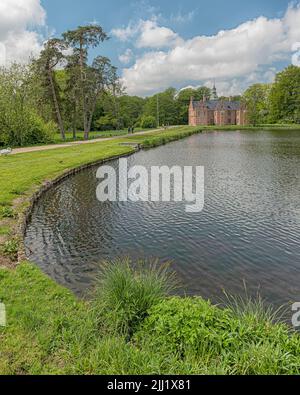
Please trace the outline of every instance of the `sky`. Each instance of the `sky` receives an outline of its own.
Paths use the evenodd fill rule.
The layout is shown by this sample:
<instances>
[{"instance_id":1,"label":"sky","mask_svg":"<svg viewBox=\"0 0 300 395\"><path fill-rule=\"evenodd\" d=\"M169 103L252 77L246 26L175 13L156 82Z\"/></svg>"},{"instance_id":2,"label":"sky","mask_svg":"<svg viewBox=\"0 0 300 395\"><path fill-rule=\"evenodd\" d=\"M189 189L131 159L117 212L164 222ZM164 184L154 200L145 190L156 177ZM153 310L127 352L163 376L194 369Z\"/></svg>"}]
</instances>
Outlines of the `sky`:
<instances>
[{"instance_id":1,"label":"sky","mask_svg":"<svg viewBox=\"0 0 300 395\"><path fill-rule=\"evenodd\" d=\"M99 54L110 57L117 68L129 95L148 96L172 86L178 89L205 85L211 87L215 81L219 94L228 96L242 93L250 85L257 82L273 82L276 73L291 63L300 65L300 0L292 2L284 0L255 0L249 1L223 0L39 0L0 0L0 65L18 61L27 62L30 56L37 56L42 47L42 43L49 37L60 36L62 32L90 23L99 23L109 35L110 39L91 52L91 57Z\"/></svg>"}]
</instances>

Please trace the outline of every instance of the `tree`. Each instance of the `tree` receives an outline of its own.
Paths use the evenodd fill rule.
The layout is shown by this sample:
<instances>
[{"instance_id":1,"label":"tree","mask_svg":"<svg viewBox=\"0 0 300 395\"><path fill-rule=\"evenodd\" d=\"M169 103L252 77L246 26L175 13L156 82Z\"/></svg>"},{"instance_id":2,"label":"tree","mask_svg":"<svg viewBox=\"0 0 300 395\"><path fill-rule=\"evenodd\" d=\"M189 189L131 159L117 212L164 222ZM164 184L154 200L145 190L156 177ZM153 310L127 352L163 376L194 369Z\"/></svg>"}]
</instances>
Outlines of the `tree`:
<instances>
[{"instance_id":1,"label":"tree","mask_svg":"<svg viewBox=\"0 0 300 395\"><path fill-rule=\"evenodd\" d=\"M102 42L109 38L100 25L89 25L87 26L80 26L75 30L65 32L63 35L64 40L73 48L74 54L78 56L80 75L80 80L81 102L83 118L84 136L85 140L89 138L89 132L91 123L88 105L90 82L88 78L89 70L88 63L88 52L89 48L95 48Z\"/></svg>"},{"instance_id":2,"label":"tree","mask_svg":"<svg viewBox=\"0 0 300 395\"><path fill-rule=\"evenodd\" d=\"M66 81L65 88L65 114L69 124L72 130L74 140L76 139L77 125L79 117L82 112L80 105L80 97L81 87L79 82L80 80L80 76L79 59L78 54L72 54L66 57L67 62L65 70Z\"/></svg>"},{"instance_id":3,"label":"tree","mask_svg":"<svg viewBox=\"0 0 300 395\"><path fill-rule=\"evenodd\" d=\"M291 65L281 72L277 74L276 78L270 93L270 114L272 122L277 122L300 123L300 67Z\"/></svg>"},{"instance_id":4,"label":"tree","mask_svg":"<svg viewBox=\"0 0 300 395\"><path fill-rule=\"evenodd\" d=\"M250 124L255 125L260 124L267 123L269 114L269 104L270 84L254 84L245 91L242 99L246 106L248 111L248 119Z\"/></svg>"},{"instance_id":5,"label":"tree","mask_svg":"<svg viewBox=\"0 0 300 395\"><path fill-rule=\"evenodd\" d=\"M58 123L62 139L65 140L65 131L60 105L59 95L58 90L58 86L55 79L55 68L61 63L64 58L63 51L66 50L66 44L62 40L58 39L50 39L45 43L44 48L41 52L39 58L35 63L37 71L40 75L41 82L44 89L44 93L46 97L50 96L52 99L52 101L57 123Z\"/></svg>"},{"instance_id":6,"label":"tree","mask_svg":"<svg viewBox=\"0 0 300 395\"><path fill-rule=\"evenodd\" d=\"M89 135L91 128L94 115L96 108L97 102L101 94L107 91L114 95L118 79L117 74L117 69L113 66L108 58L100 56L94 59L92 66L87 68L86 84L88 88L89 95L86 101L87 121L87 136Z\"/></svg>"},{"instance_id":7,"label":"tree","mask_svg":"<svg viewBox=\"0 0 300 395\"><path fill-rule=\"evenodd\" d=\"M152 128L156 127L156 118L154 116L148 115L149 116L143 115L145 116L142 116L140 123L141 128L147 129L148 128Z\"/></svg>"},{"instance_id":8,"label":"tree","mask_svg":"<svg viewBox=\"0 0 300 395\"><path fill-rule=\"evenodd\" d=\"M171 124L177 124L178 112L177 104L175 98L176 94L176 90L173 88L169 88L163 92L155 95L146 99L146 102L143 111L143 115L155 117L157 120L157 116L159 116L159 123L164 125Z\"/></svg>"},{"instance_id":9,"label":"tree","mask_svg":"<svg viewBox=\"0 0 300 395\"><path fill-rule=\"evenodd\" d=\"M107 115L100 117L97 121L96 119L95 124L98 130L114 130L118 129L118 122L116 118L114 118L112 114L105 114Z\"/></svg>"},{"instance_id":10,"label":"tree","mask_svg":"<svg viewBox=\"0 0 300 395\"><path fill-rule=\"evenodd\" d=\"M38 115L33 103L32 90L31 84L35 77L29 67L16 64L4 69L0 69L0 141L1 145L18 146L41 143L51 142L55 127L55 123L45 123L43 119Z\"/></svg>"},{"instance_id":11,"label":"tree","mask_svg":"<svg viewBox=\"0 0 300 395\"><path fill-rule=\"evenodd\" d=\"M119 110L120 120L123 126L123 127L127 128L137 124L140 117L143 112L146 100L137 96L133 96L123 95L118 98Z\"/></svg>"}]
</instances>

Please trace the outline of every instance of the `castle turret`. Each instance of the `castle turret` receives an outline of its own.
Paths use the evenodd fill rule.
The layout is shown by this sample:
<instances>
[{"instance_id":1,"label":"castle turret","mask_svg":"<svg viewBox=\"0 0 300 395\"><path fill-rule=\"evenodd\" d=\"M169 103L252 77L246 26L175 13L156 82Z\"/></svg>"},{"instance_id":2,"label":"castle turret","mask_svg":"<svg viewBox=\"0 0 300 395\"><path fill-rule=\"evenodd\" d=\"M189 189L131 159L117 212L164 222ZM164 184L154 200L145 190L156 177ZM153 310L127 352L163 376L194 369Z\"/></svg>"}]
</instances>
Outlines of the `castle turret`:
<instances>
[{"instance_id":1,"label":"castle turret","mask_svg":"<svg viewBox=\"0 0 300 395\"><path fill-rule=\"evenodd\" d=\"M215 85L215 81L214 84L212 91L212 100L218 100L217 90Z\"/></svg>"}]
</instances>

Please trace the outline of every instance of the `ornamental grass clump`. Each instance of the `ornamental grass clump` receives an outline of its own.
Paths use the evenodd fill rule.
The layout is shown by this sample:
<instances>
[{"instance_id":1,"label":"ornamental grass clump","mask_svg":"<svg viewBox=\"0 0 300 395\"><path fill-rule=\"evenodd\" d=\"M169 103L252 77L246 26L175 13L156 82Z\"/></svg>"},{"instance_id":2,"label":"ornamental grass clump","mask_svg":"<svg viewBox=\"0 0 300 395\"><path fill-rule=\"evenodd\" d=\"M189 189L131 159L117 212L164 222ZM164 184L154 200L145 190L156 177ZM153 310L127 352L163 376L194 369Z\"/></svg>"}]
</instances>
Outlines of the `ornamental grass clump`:
<instances>
[{"instance_id":1,"label":"ornamental grass clump","mask_svg":"<svg viewBox=\"0 0 300 395\"><path fill-rule=\"evenodd\" d=\"M139 262L135 264L129 259L124 259L113 262L104 262L101 266L101 268L93 295L93 307L97 314L100 325L104 325L109 329L130 338L147 316L150 308L160 302L176 288L175 274L169 271L168 265L162 265L157 262Z\"/></svg>"}]
</instances>

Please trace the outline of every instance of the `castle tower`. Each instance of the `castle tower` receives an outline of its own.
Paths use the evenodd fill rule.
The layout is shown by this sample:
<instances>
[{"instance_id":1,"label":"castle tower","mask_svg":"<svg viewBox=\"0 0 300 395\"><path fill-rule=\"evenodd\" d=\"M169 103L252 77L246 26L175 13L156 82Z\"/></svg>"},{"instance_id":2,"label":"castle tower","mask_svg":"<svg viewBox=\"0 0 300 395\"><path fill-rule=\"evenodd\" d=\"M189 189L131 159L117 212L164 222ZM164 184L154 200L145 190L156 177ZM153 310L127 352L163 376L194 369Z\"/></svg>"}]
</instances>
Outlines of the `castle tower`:
<instances>
[{"instance_id":1,"label":"castle tower","mask_svg":"<svg viewBox=\"0 0 300 395\"><path fill-rule=\"evenodd\" d=\"M214 85L212 91L212 100L218 100L217 90L215 85L215 81L214 80Z\"/></svg>"}]
</instances>

